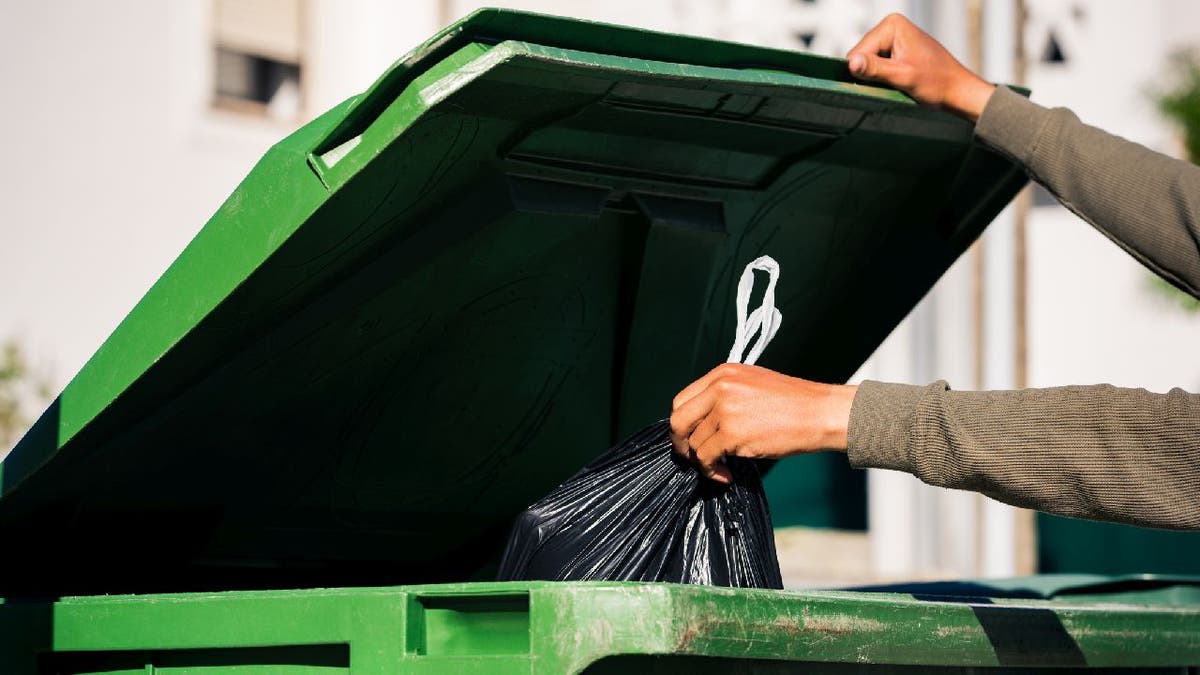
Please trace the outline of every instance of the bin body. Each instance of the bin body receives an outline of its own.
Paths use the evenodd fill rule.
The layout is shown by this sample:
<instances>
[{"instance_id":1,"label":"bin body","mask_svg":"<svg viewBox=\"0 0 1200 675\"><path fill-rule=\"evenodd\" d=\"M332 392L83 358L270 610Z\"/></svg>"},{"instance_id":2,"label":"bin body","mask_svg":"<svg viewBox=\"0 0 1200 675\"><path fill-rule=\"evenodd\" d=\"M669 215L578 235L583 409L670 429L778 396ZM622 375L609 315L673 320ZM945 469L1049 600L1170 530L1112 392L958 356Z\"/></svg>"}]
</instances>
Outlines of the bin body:
<instances>
[{"instance_id":1,"label":"bin body","mask_svg":"<svg viewBox=\"0 0 1200 675\"><path fill-rule=\"evenodd\" d=\"M6 675L153 673L356 675L475 673L544 675L574 673L843 673L874 672L1011 673L1100 671L1186 673L1190 664L1200 663L1200 608L1054 600L942 597L873 592L737 590L667 584L522 582L450 584L432 586L66 598L56 602L0 605L0 668Z\"/></svg>"},{"instance_id":2,"label":"bin body","mask_svg":"<svg viewBox=\"0 0 1200 675\"><path fill-rule=\"evenodd\" d=\"M0 595L432 583L487 578L513 517L623 435L663 417L673 393L724 359L733 336L735 283L745 263L767 253L783 266L776 297L785 323L759 364L806 378L837 382L849 377L1026 181L1018 167L974 143L969 123L920 107L899 92L853 83L842 60L515 12L485 9L455 24L397 62L368 91L329 111L272 148L59 396L0 467L0 534L13 554L0 557ZM844 465L814 464L830 484L862 487Z\"/></svg>"}]
</instances>

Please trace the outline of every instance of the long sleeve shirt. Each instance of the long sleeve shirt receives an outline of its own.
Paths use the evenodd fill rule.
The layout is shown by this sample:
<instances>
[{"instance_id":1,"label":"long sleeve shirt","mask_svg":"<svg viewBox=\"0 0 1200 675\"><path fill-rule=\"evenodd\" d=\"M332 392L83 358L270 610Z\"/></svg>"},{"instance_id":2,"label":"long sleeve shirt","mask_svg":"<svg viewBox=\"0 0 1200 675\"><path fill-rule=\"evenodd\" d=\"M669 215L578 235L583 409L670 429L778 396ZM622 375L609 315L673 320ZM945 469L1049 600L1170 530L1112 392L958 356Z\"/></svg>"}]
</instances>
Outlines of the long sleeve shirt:
<instances>
[{"instance_id":1,"label":"long sleeve shirt","mask_svg":"<svg viewBox=\"0 0 1200 675\"><path fill-rule=\"evenodd\" d=\"M853 403L848 433L848 455L853 466L908 471L931 485L979 491L1006 503L1062 515L1173 529L1200 529L1200 396L1176 388L1165 394L1101 385L1003 391L952 391L944 380L919 387L868 381L860 385ZM1015 161L1066 206L1161 277L1200 299L1200 167L1169 157L1087 125L1066 109L1046 109L1003 87L996 88L977 124L976 138Z\"/></svg>"}]
</instances>

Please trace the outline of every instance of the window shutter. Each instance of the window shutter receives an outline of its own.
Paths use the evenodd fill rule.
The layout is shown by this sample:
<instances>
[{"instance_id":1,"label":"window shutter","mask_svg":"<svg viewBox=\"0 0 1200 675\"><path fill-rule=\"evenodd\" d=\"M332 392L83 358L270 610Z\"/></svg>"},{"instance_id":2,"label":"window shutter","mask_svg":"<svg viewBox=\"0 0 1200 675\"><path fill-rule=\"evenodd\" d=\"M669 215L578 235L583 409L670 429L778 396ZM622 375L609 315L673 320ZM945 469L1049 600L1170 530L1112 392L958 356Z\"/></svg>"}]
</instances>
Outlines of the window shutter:
<instances>
[{"instance_id":1,"label":"window shutter","mask_svg":"<svg viewBox=\"0 0 1200 675\"><path fill-rule=\"evenodd\" d=\"M214 21L216 42L218 47L286 63L300 63L302 49L301 0L216 0Z\"/></svg>"}]
</instances>

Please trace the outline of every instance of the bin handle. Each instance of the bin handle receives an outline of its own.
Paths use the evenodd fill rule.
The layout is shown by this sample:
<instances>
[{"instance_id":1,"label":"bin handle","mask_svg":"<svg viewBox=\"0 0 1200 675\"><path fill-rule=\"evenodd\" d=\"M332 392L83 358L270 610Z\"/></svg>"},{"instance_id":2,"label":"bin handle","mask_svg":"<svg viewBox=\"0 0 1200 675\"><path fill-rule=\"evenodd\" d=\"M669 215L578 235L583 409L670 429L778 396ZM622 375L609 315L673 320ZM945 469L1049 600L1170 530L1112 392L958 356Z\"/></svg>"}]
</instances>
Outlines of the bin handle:
<instances>
[{"instance_id":1,"label":"bin handle","mask_svg":"<svg viewBox=\"0 0 1200 675\"><path fill-rule=\"evenodd\" d=\"M727 358L728 362L754 365L766 347L776 334L782 322L782 313L775 307L775 289L780 273L780 267L777 261L770 256L764 255L749 263L745 268L739 281L736 300L737 325L734 343ZM754 270L766 272L768 276L768 284L763 297L761 306L748 313L750 295L754 286ZM758 338L751 347L750 341L757 334ZM749 346L749 354L745 353Z\"/></svg>"}]
</instances>

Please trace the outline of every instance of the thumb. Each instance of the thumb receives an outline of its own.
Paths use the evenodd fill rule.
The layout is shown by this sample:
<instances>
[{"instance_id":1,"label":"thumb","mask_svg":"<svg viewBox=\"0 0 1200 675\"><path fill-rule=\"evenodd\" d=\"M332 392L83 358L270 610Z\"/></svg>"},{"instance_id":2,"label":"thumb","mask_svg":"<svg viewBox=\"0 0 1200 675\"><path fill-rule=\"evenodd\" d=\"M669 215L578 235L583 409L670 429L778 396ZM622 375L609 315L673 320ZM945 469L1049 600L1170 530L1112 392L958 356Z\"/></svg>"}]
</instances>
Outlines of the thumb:
<instances>
[{"instance_id":1,"label":"thumb","mask_svg":"<svg viewBox=\"0 0 1200 675\"><path fill-rule=\"evenodd\" d=\"M728 485L733 482L732 472L725 464L720 462L710 466L702 466L701 469L706 477L718 483Z\"/></svg>"},{"instance_id":2,"label":"thumb","mask_svg":"<svg viewBox=\"0 0 1200 675\"><path fill-rule=\"evenodd\" d=\"M856 52L849 55L849 69L854 76L860 79L888 84L894 87L903 89L908 83L910 70L909 66L895 60L868 53Z\"/></svg>"}]
</instances>

